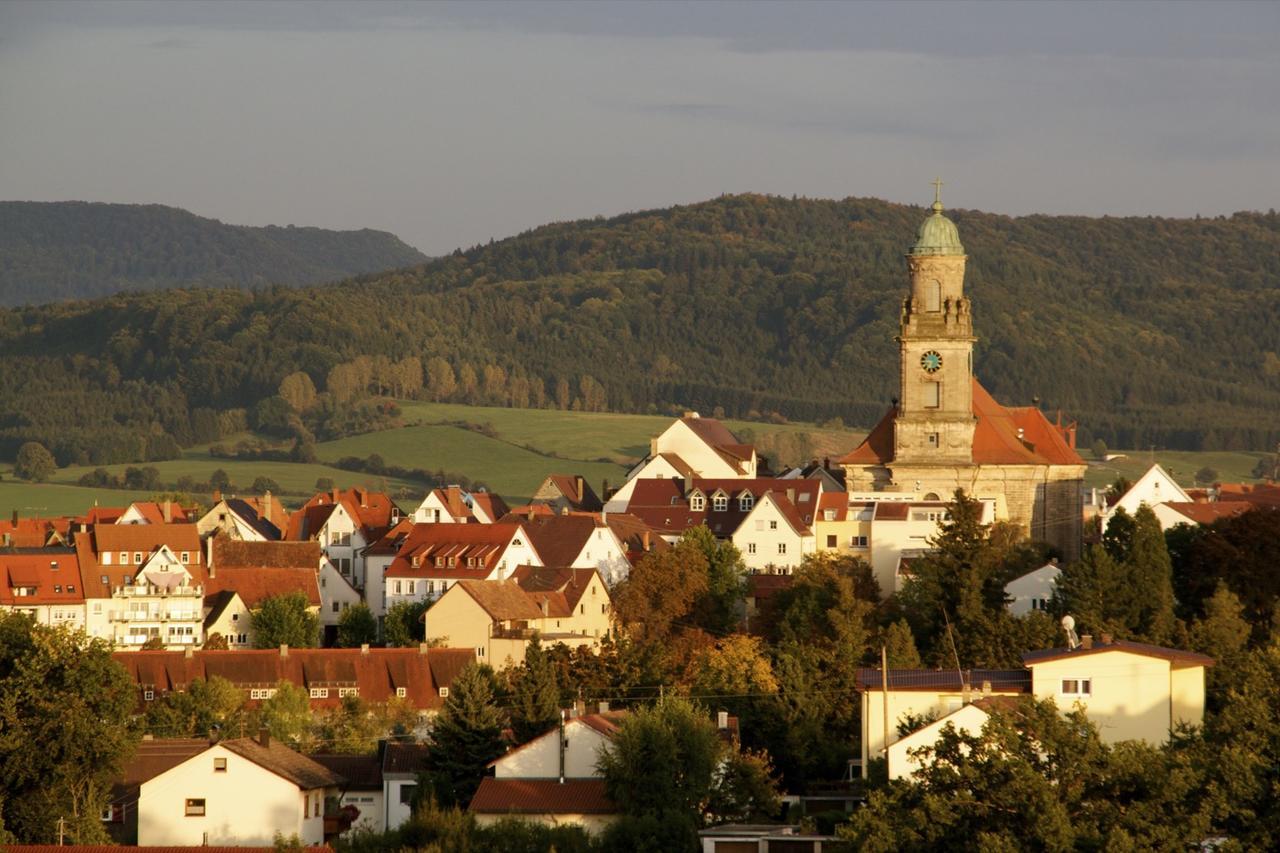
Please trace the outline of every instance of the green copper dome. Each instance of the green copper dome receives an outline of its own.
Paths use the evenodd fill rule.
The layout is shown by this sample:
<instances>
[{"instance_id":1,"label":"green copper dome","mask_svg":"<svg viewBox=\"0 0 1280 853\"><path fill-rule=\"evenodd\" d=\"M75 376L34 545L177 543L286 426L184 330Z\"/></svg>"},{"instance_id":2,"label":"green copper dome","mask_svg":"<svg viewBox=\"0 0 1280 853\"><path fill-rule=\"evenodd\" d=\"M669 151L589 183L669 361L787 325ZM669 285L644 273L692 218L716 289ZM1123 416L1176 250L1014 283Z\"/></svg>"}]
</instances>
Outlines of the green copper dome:
<instances>
[{"instance_id":1,"label":"green copper dome","mask_svg":"<svg viewBox=\"0 0 1280 853\"><path fill-rule=\"evenodd\" d=\"M960 241L956 225L942 213L943 207L940 200L935 200L932 207L933 213L924 220L919 229L916 242L908 252L912 255L964 255L964 250Z\"/></svg>"}]
</instances>

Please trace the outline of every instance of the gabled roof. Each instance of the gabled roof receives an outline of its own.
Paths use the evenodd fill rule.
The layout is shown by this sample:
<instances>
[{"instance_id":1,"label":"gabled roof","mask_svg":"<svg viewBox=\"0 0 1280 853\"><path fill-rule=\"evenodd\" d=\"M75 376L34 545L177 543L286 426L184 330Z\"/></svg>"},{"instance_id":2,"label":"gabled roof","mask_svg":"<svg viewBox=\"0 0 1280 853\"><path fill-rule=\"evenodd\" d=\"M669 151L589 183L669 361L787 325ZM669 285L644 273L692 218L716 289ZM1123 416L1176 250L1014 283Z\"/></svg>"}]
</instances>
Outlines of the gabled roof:
<instances>
[{"instance_id":1,"label":"gabled roof","mask_svg":"<svg viewBox=\"0 0 1280 853\"><path fill-rule=\"evenodd\" d=\"M83 604L85 597L77 554L72 549L40 549L30 551L0 552L0 605L12 606ZM16 595L17 589L34 590L33 594L20 596Z\"/></svg>"},{"instance_id":2,"label":"gabled roof","mask_svg":"<svg viewBox=\"0 0 1280 853\"><path fill-rule=\"evenodd\" d=\"M1021 464L1046 465L1085 465L1083 461L1065 438L1063 428L1051 424L1037 407L1005 407L998 403L975 378L973 382L972 400L973 412L976 419L972 450L972 463L977 464L1002 465ZM859 446L838 461L848 465L886 465L893 462L895 409L890 409Z\"/></svg>"},{"instance_id":3,"label":"gabled roof","mask_svg":"<svg viewBox=\"0 0 1280 853\"><path fill-rule=\"evenodd\" d=\"M389 741L383 749L382 774L408 774L415 775L425 769L430 750L426 744Z\"/></svg>"},{"instance_id":4,"label":"gabled roof","mask_svg":"<svg viewBox=\"0 0 1280 853\"><path fill-rule=\"evenodd\" d=\"M382 766L377 755L335 753L313 753L309 757L314 761L345 780L344 790L380 791L383 785Z\"/></svg>"},{"instance_id":5,"label":"gabled roof","mask_svg":"<svg viewBox=\"0 0 1280 853\"><path fill-rule=\"evenodd\" d=\"M156 523L143 525L94 524L91 531L95 553L126 551L130 552L141 551L148 554L165 544L174 552L188 551L192 553L192 562L198 562L196 556L201 551L198 531L194 524L180 523L167 524Z\"/></svg>"},{"instance_id":6,"label":"gabled roof","mask_svg":"<svg viewBox=\"0 0 1280 853\"><path fill-rule=\"evenodd\" d=\"M394 559L386 570L386 577L394 577L483 580L498 566L509 545L517 538L524 540L528 536L520 523L485 524L416 524L404 539ZM437 567L435 561L437 557L454 560L454 565ZM538 555L537 545L529 541L530 548ZM468 559L478 562L472 566L465 565ZM412 565L416 557L420 565Z\"/></svg>"},{"instance_id":7,"label":"gabled roof","mask_svg":"<svg viewBox=\"0 0 1280 853\"><path fill-rule=\"evenodd\" d=\"M291 568L237 567L219 566L205 581L206 603L212 603L209 598L223 592L235 592L248 608L256 608L268 597L299 592L305 596L309 605L318 608L321 604L317 568Z\"/></svg>"},{"instance_id":8,"label":"gabled roof","mask_svg":"<svg viewBox=\"0 0 1280 853\"><path fill-rule=\"evenodd\" d=\"M546 593L556 593L561 594L570 613L581 599L589 586L593 577L599 577L599 572L594 568L552 568L523 565L518 567L513 574L512 579L520 588L535 597L535 602L541 603L536 595Z\"/></svg>"},{"instance_id":9,"label":"gabled roof","mask_svg":"<svg viewBox=\"0 0 1280 853\"><path fill-rule=\"evenodd\" d=\"M501 496L491 492L472 492L471 496L472 504L472 515L475 516L478 509L492 522L496 521L509 513L510 509Z\"/></svg>"},{"instance_id":10,"label":"gabled roof","mask_svg":"<svg viewBox=\"0 0 1280 853\"><path fill-rule=\"evenodd\" d=\"M313 538L328 519L335 505L341 504L368 541L374 539L405 515L398 505L387 494L357 487L349 489L317 493L299 510L290 517L286 537L293 540Z\"/></svg>"},{"instance_id":11,"label":"gabled roof","mask_svg":"<svg viewBox=\"0 0 1280 853\"><path fill-rule=\"evenodd\" d=\"M57 518L21 518L0 520L0 546L12 548L40 548L61 544L69 547L71 543L70 529L71 519L66 517Z\"/></svg>"},{"instance_id":12,"label":"gabled roof","mask_svg":"<svg viewBox=\"0 0 1280 853\"><path fill-rule=\"evenodd\" d=\"M232 540L227 537L214 535L211 541L211 553L210 566L216 570L243 568L303 569L318 570L323 552L317 541L281 541L255 542Z\"/></svg>"},{"instance_id":13,"label":"gabled roof","mask_svg":"<svg viewBox=\"0 0 1280 853\"><path fill-rule=\"evenodd\" d=\"M189 521L186 511L175 502L167 501L163 505L154 501L136 501L124 510L121 515L127 514L129 509L133 510L150 524L185 523ZM166 508L169 515L169 519L165 518Z\"/></svg>"},{"instance_id":14,"label":"gabled roof","mask_svg":"<svg viewBox=\"0 0 1280 853\"><path fill-rule=\"evenodd\" d=\"M726 538L732 535L751 511L742 509L738 498L744 491L752 494L755 504L768 492L779 492L799 513L801 529L809 526L821 489L820 481L772 478L731 479L727 478L697 478L684 481L660 478L636 480L626 511L653 530L665 534L677 534L704 523L716 536ZM725 510L715 510L712 500L707 500L703 510L690 510L687 496L697 490L710 496L720 489L731 497Z\"/></svg>"},{"instance_id":15,"label":"gabled roof","mask_svg":"<svg viewBox=\"0 0 1280 853\"><path fill-rule=\"evenodd\" d=\"M679 420L707 444L712 447L723 446L744 447L735 435L717 419L688 414Z\"/></svg>"},{"instance_id":16,"label":"gabled roof","mask_svg":"<svg viewBox=\"0 0 1280 853\"><path fill-rule=\"evenodd\" d=\"M224 500L226 507L246 524L266 539L272 541L281 539L288 522L288 515L277 499L271 496L268 500L272 508L272 521L268 520L260 514L260 507L265 505L262 499L228 498Z\"/></svg>"},{"instance_id":17,"label":"gabled roof","mask_svg":"<svg viewBox=\"0 0 1280 853\"><path fill-rule=\"evenodd\" d=\"M1233 517L1253 509L1256 504L1246 501L1239 501L1233 500L1210 503L1190 502L1167 502L1163 505L1185 517L1189 522L1202 525L1209 525L1223 518Z\"/></svg>"},{"instance_id":18,"label":"gabled roof","mask_svg":"<svg viewBox=\"0 0 1280 853\"><path fill-rule=\"evenodd\" d=\"M456 583L449 593L454 595L454 589L459 589L467 594L495 621L531 620L543 618L543 612L524 590L514 583L502 581L475 581L463 580Z\"/></svg>"},{"instance_id":19,"label":"gabled roof","mask_svg":"<svg viewBox=\"0 0 1280 853\"><path fill-rule=\"evenodd\" d=\"M218 742L220 746L295 784L302 790L307 790L342 785L343 779L323 765L273 739L265 745L258 740L247 738L238 738Z\"/></svg>"},{"instance_id":20,"label":"gabled roof","mask_svg":"<svg viewBox=\"0 0 1280 853\"><path fill-rule=\"evenodd\" d=\"M834 511L834 516L831 521L846 521L848 514L848 492L840 492L825 492L820 495L815 520L826 521L826 510Z\"/></svg>"},{"instance_id":21,"label":"gabled roof","mask_svg":"<svg viewBox=\"0 0 1280 853\"><path fill-rule=\"evenodd\" d=\"M558 492L568 503L571 509L588 512L598 512L604 506L587 480L579 475L565 474L550 474L535 492L535 496L543 494L548 491ZM535 497L535 503L541 499Z\"/></svg>"},{"instance_id":22,"label":"gabled roof","mask_svg":"<svg viewBox=\"0 0 1280 853\"><path fill-rule=\"evenodd\" d=\"M1168 660L1174 669L1187 667L1215 665L1214 659L1206 655L1149 644L1125 640L1115 640L1109 643L1096 642L1089 648L1081 646L1074 649L1060 648L1027 652L1022 655L1023 664L1030 667L1052 661L1081 657L1113 652L1120 652Z\"/></svg>"},{"instance_id":23,"label":"gabled roof","mask_svg":"<svg viewBox=\"0 0 1280 853\"><path fill-rule=\"evenodd\" d=\"M467 811L484 814L616 814L619 810L606 796L604 779L566 779L562 782L556 779L500 779L485 776L471 801Z\"/></svg>"},{"instance_id":24,"label":"gabled roof","mask_svg":"<svg viewBox=\"0 0 1280 853\"><path fill-rule=\"evenodd\" d=\"M544 564L551 566L570 566L582 552L596 530L605 527L597 516L577 514L567 515L539 516L524 521L525 528Z\"/></svg>"},{"instance_id":25,"label":"gabled roof","mask_svg":"<svg viewBox=\"0 0 1280 853\"><path fill-rule=\"evenodd\" d=\"M811 535L812 531L810 525L813 520L814 504L810 503L805 511L801 511L791 499L787 493L779 491L771 491L761 498L761 503L766 496L776 507L795 533L802 536Z\"/></svg>"}]
</instances>

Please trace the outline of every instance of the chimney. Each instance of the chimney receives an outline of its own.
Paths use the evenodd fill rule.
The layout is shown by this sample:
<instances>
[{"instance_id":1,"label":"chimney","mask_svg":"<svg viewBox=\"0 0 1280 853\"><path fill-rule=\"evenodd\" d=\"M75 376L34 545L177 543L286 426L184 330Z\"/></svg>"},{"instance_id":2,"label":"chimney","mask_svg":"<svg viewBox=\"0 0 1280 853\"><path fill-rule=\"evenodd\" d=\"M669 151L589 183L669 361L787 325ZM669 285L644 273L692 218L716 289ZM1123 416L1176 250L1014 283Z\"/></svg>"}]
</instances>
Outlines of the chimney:
<instances>
[{"instance_id":1,"label":"chimney","mask_svg":"<svg viewBox=\"0 0 1280 853\"><path fill-rule=\"evenodd\" d=\"M215 745L218 741L218 730L216 726L209 728L207 734L210 745Z\"/></svg>"},{"instance_id":2,"label":"chimney","mask_svg":"<svg viewBox=\"0 0 1280 853\"><path fill-rule=\"evenodd\" d=\"M12 510L12 522L13 526L17 526L19 522L19 513L17 509Z\"/></svg>"},{"instance_id":3,"label":"chimney","mask_svg":"<svg viewBox=\"0 0 1280 853\"><path fill-rule=\"evenodd\" d=\"M686 411L682 414L684 419L698 419L701 417L697 411Z\"/></svg>"},{"instance_id":4,"label":"chimney","mask_svg":"<svg viewBox=\"0 0 1280 853\"><path fill-rule=\"evenodd\" d=\"M644 530L641 535L643 551L647 552L651 550L650 530Z\"/></svg>"},{"instance_id":5,"label":"chimney","mask_svg":"<svg viewBox=\"0 0 1280 853\"><path fill-rule=\"evenodd\" d=\"M364 508L368 506L368 490L360 487L356 492L361 507Z\"/></svg>"},{"instance_id":6,"label":"chimney","mask_svg":"<svg viewBox=\"0 0 1280 853\"><path fill-rule=\"evenodd\" d=\"M991 695L992 690L992 686L991 681L987 680L982 681L981 690L983 697Z\"/></svg>"},{"instance_id":7,"label":"chimney","mask_svg":"<svg viewBox=\"0 0 1280 853\"><path fill-rule=\"evenodd\" d=\"M598 712L601 714L605 714L609 712L610 708L609 702L606 700L601 700L598 704Z\"/></svg>"},{"instance_id":8,"label":"chimney","mask_svg":"<svg viewBox=\"0 0 1280 853\"><path fill-rule=\"evenodd\" d=\"M163 519L165 524L172 523L172 503L170 499L166 498L163 505Z\"/></svg>"},{"instance_id":9,"label":"chimney","mask_svg":"<svg viewBox=\"0 0 1280 853\"><path fill-rule=\"evenodd\" d=\"M268 522L272 522L272 493L268 488L264 493L262 500L263 508L262 517Z\"/></svg>"},{"instance_id":10,"label":"chimney","mask_svg":"<svg viewBox=\"0 0 1280 853\"><path fill-rule=\"evenodd\" d=\"M331 497L333 503L338 503L340 499L340 489L334 488L331 493L330 497Z\"/></svg>"},{"instance_id":11,"label":"chimney","mask_svg":"<svg viewBox=\"0 0 1280 853\"><path fill-rule=\"evenodd\" d=\"M269 747L271 742L269 730L265 726L259 729L258 742L262 747Z\"/></svg>"},{"instance_id":12,"label":"chimney","mask_svg":"<svg viewBox=\"0 0 1280 853\"><path fill-rule=\"evenodd\" d=\"M650 445L650 456L658 456L658 440L655 436L655 438L651 438Z\"/></svg>"},{"instance_id":13,"label":"chimney","mask_svg":"<svg viewBox=\"0 0 1280 853\"><path fill-rule=\"evenodd\" d=\"M362 655L367 656L370 650L370 645L367 643L362 643L360 649Z\"/></svg>"},{"instance_id":14,"label":"chimney","mask_svg":"<svg viewBox=\"0 0 1280 853\"><path fill-rule=\"evenodd\" d=\"M288 644L281 644L279 648L280 656L283 658L287 658L289 649Z\"/></svg>"},{"instance_id":15,"label":"chimney","mask_svg":"<svg viewBox=\"0 0 1280 853\"><path fill-rule=\"evenodd\" d=\"M1108 632L1102 632L1100 635L1100 645L1109 645L1113 644L1114 640L1113 635Z\"/></svg>"},{"instance_id":16,"label":"chimney","mask_svg":"<svg viewBox=\"0 0 1280 853\"><path fill-rule=\"evenodd\" d=\"M193 659L193 650L190 646L184 649L184 658L188 660Z\"/></svg>"},{"instance_id":17,"label":"chimney","mask_svg":"<svg viewBox=\"0 0 1280 853\"><path fill-rule=\"evenodd\" d=\"M428 644L424 642L419 644L419 653L424 656L428 654Z\"/></svg>"},{"instance_id":18,"label":"chimney","mask_svg":"<svg viewBox=\"0 0 1280 853\"><path fill-rule=\"evenodd\" d=\"M786 491L787 499L793 504L797 503L795 498L796 494L794 488L788 488Z\"/></svg>"},{"instance_id":19,"label":"chimney","mask_svg":"<svg viewBox=\"0 0 1280 853\"><path fill-rule=\"evenodd\" d=\"M212 495L212 502L216 504L222 501L223 497L220 489L214 489Z\"/></svg>"},{"instance_id":20,"label":"chimney","mask_svg":"<svg viewBox=\"0 0 1280 853\"><path fill-rule=\"evenodd\" d=\"M717 711L717 728L720 730L727 730L729 726L728 720L729 716L728 712L724 710Z\"/></svg>"},{"instance_id":21,"label":"chimney","mask_svg":"<svg viewBox=\"0 0 1280 853\"><path fill-rule=\"evenodd\" d=\"M585 487L584 478L580 475L576 475L575 480L576 490L577 494L576 499L579 504L584 500L585 492Z\"/></svg>"},{"instance_id":22,"label":"chimney","mask_svg":"<svg viewBox=\"0 0 1280 853\"><path fill-rule=\"evenodd\" d=\"M1093 638L1092 634L1086 634L1081 634L1080 640L1082 649L1093 649Z\"/></svg>"}]
</instances>

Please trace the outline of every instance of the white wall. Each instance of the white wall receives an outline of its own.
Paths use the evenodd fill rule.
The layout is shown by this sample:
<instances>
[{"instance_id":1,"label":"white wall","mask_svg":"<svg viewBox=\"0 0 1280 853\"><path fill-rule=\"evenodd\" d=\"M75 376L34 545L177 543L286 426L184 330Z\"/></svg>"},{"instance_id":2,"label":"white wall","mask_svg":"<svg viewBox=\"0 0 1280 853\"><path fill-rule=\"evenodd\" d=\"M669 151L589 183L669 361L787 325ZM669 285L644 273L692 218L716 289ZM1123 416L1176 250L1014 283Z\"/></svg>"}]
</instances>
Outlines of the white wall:
<instances>
[{"instance_id":1,"label":"white wall","mask_svg":"<svg viewBox=\"0 0 1280 853\"><path fill-rule=\"evenodd\" d=\"M1004 589L1005 594L1010 600L1006 606L1013 616L1021 616L1036 610L1045 608L1035 606L1035 602L1047 603L1053 596L1058 578L1061 574L1061 569L1051 563L1007 583Z\"/></svg>"},{"instance_id":2,"label":"white wall","mask_svg":"<svg viewBox=\"0 0 1280 853\"><path fill-rule=\"evenodd\" d=\"M558 741L559 729L542 736L497 760L495 767L495 778L558 778L560 774ZM565 778L599 778L601 774L596 768L600 752L608 742L606 737L576 718L565 722Z\"/></svg>"}]
</instances>

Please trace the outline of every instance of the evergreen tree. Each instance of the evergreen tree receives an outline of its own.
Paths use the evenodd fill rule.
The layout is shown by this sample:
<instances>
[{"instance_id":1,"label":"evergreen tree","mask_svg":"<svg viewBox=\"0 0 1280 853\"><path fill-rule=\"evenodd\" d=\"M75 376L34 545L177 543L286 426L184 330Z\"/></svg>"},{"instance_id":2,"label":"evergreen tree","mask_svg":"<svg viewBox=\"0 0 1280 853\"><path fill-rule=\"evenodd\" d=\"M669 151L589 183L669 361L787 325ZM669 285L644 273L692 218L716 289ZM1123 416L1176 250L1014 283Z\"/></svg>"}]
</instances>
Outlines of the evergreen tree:
<instances>
[{"instance_id":1,"label":"evergreen tree","mask_svg":"<svg viewBox=\"0 0 1280 853\"><path fill-rule=\"evenodd\" d=\"M1124 566L1129 588L1130 608L1129 624L1139 638L1155 644L1168 644L1173 636L1175 624L1172 578L1172 566L1162 529L1153 511L1144 503L1135 514L1132 543Z\"/></svg>"},{"instance_id":2,"label":"evergreen tree","mask_svg":"<svg viewBox=\"0 0 1280 853\"><path fill-rule=\"evenodd\" d=\"M1128 559L1132 544L1135 528L1134 518L1122 507L1118 507L1108 521L1106 529L1103 534L1102 543L1114 560L1122 563Z\"/></svg>"},{"instance_id":3,"label":"evergreen tree","mask_svg":"<svg viewBox=\"0 0 1280 853\"><path fill-rule=\"evenodd\" d=\"M513 681L511 725L516 742L522 744L544 733L556 725L560 718L561 709L560 692L554 666L535 635L527 647L523 666Z\"/></svg>"},{"instance_id":4,"label":"evergreen tree","mask_svg":"<svg viewBox=\"0 0 1280 853\"><path fill-rule=\"evenodd\" d=\"M923 665L908 623L905 619L899 619L888 626L884 631L883 639L889 668L919 669Z\"/></svg>"},{"instance_id":5,"label":"evergreen tree","mask_svg":"<svg viewBox=\"0 0 1280 853\"><path fill-rule=\"evenodd\" d=\"M1119 638L1134 637L1127 622L1128 602L1132 593L1126 584L1125 573L1103 545L1093 545L1085 553L1081 560L1065 568L1059 577L1055 590L1053 608L1055 612L1072 616L1081 632L1099 633L1108 632Z\"/></svg>"},{"instance_id":6,"label":"evergreen tree","mask_svg":"<svg viewBox=\"0 0 1280 853\"><path fill-rule=\"evenodd\" d=\"M428 768L420 785L423 792L430 792L440 805L466 807L485 773L487 764L502 754L505 746L502 735L503 720L495 701L496 686L493 672L489 667L473 663L464 668L452 682L449 696L433 725L428 745Z\"/></svg>"}]
</instances>

